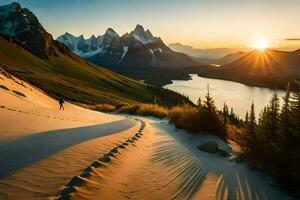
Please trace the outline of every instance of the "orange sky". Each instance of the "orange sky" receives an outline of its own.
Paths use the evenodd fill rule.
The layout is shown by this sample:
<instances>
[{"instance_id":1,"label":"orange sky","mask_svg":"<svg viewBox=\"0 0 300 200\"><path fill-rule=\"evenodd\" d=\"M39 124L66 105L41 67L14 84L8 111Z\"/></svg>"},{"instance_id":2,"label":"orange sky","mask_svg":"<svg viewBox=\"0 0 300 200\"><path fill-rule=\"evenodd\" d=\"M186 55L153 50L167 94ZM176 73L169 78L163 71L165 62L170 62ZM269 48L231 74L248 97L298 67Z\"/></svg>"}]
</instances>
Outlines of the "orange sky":
<instances>
[{"instance_id":1,"label":"orange sky","mask_svg":"<svg viewBox=\"0 0 300 200\"><path fill-rule=\"evenodd\" d=\"M112 27L120 34L131 31L138 23L152 31L154 35L162 37L166 44L178 42L198 48L233 47L251 47L259 40L267 40L271 47L282 48L300 48L300 28L299 24L300 20L300 0L190 0L186 1L180 0L142 0L116 0L112 1L92 0L53 0L49 1L31 0L18 0L23 6L28 8L34 12L48 31L55 37L67 32L77 35L84 34L85 37L90 37L92 34L99 35L103 34L108 27ZM10 3L13 0L1 0L1 4ZM296 39L287 41L288 37Z\"/></svg>"}]
</instances>

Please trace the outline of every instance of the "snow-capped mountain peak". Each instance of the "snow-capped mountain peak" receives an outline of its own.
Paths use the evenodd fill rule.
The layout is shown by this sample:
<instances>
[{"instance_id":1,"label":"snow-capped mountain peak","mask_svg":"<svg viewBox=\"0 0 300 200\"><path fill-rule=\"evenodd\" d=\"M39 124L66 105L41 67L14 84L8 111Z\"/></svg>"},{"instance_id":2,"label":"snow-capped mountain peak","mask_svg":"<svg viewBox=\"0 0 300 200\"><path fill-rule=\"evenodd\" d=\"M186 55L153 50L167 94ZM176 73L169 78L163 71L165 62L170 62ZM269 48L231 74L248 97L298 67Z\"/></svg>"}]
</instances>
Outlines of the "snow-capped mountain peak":
<instances>
[{"instance_id":1,"label":"snow-capped mountain peak","mask_svg":"<svg viewBox=\"0 0 300 200\"><path fill-rule=\"evenodd\" d=\"M67 32L66 33L58 37L57 40L63 43L68 46L69 44L72 45L76 42L76 37L73 35ZM69 47L71 50L73 49Z\"/></svg>"},{"instance_id":2,"label":"snow-capped mountain peak","mask_svg":"<svg viewBox=\"0 0 300 200\"><path fill-rule=\"evenodd\" d=\"M155 38L156 39L149 30L148 28L146 32L143 27L144 26L142 26L138 24L135 28L130 34L137 40L144 44L151 43L155 42Z\"/></svg>"},{"instance_id":3,"label":"snow-capped mountain peak","mask_svg":"<svg viewBox=\"0 0 300 200\"><path fill-rule=\"evenodd\" d=\"M105 32L104 36L105 35L110 36L111 37L115 37L113 38L117 37L121 37L111 28L108 28Z\"/></svg>"},{"instance_id":4,"label":"snow-capped mountain peak","mask_svg":"<svg viewBox=\"0 0 300 200\"><path fill-rule=\"evenodd\" d=\"M135 29L133 31L134 34L140 35L144 33L145 32L143 26L138 24L139 25L136 25Z\"/></svg>"},{"instance_id":5,"label":"snow-capped mountain peak","mask_svg":"<svg viewBox=\"0 0 300 200\"><path fill-rule=\"evenodd\" d=\"M137 25L133 31L124 34L120 37L112 28L108 28L103 35L100 35L96 37L92 35L89 39L84 40L82 36L76 37L74 41L70 35L68 41L61 36L56 39L64 43L74 52L80 56L85 58L97 64L105 66L154 66L179 65L183 66L189 64L189 65L196 64L187 55L179 55L178 53L174 52L167 47L159 37L154 37L148 28L145 32L145 30L141 25ZM174 60L178 59L176 56L180 57L181 61L176 64Z\"/></svg>"}]
</instances>

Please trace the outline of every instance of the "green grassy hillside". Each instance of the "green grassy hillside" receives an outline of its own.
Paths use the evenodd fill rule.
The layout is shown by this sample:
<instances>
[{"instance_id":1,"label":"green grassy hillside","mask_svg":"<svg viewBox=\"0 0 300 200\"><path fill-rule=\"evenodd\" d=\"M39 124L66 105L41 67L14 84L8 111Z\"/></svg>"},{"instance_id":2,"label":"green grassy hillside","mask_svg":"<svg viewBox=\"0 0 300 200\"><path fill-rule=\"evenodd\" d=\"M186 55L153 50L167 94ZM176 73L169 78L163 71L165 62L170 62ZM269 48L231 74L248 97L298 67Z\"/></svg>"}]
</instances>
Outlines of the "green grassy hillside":
<instances>
[{"instance_id":1,"label":"green grassy hillside","mask_svg":"<svg viewBox=\"0 0 300 200\"><path fill-rule=\"evenodd\" d=\"M146 84L140 82L120 75L90 63L77 56L59 44L56 44L56 55L50 56L49 59L41 59L13 43L9 42L0 35L0 67L13 75L38 87L53 97L63 96L70 101L79 103L88 104L108 103L116 105L125 103L146 102L152 103L156 101L159 104L167 106L177 105L180 102L189 100L171 91Z\"/></svg>"}]
</instances>

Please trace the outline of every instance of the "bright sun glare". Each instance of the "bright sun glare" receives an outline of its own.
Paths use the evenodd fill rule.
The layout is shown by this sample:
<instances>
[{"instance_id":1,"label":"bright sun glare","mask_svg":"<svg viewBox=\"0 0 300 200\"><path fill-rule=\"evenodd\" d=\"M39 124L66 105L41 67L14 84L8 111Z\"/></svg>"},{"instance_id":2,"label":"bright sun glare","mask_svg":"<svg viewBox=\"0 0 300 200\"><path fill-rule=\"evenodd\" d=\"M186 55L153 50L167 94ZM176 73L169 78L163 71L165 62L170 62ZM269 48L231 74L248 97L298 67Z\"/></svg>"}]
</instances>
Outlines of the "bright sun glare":
<instances>
[{"instance_id":1,"label":"bright sun glare","mask_svg":"<svg viewBox=\"0 0 300 200\"><path fill-rule=\"evenodd\" d=\"M255 42L254 47L255 48L259 50L266 50L264 49L268 48L269 44L267 40L259 40Z\"/></svg>"}]
</instances>

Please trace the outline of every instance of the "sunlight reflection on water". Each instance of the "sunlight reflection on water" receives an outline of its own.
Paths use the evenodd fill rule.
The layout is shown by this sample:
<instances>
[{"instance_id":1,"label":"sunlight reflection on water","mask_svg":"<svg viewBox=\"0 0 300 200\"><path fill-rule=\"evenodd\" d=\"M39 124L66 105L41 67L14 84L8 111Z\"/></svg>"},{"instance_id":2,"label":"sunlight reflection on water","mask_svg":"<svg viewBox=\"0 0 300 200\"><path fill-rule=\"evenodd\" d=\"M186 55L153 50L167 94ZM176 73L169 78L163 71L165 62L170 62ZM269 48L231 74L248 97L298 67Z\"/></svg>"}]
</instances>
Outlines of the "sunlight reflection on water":
<instances>
[{"instance_id":1,"label":"sunlight reflection on water","mask_svg":"<svg viewBox=\"0 0 300 200\"><path fill-rule=\"evenodd\" d=\"M180 80L174 80L172 84L166 85L163 87L177 92L181 94L187 95L195 104L200 96L203 101L207 92L207 84L209 84L211 94L215 102L216 106L220 109L223 107L224 101L229 107L233 107L235 113L244 118L246 111L250 109L252 101L254 102L256 115L258 116L259 112L267 105L271 98L275 90L267 88L253 87L242 84L235 82L223 80L206 78L200 77L194 74L191 74L191 80L184 81ZM285 92L281 90L276 91L280 98L284 96Z\"/></svg>"}]
</instances>

